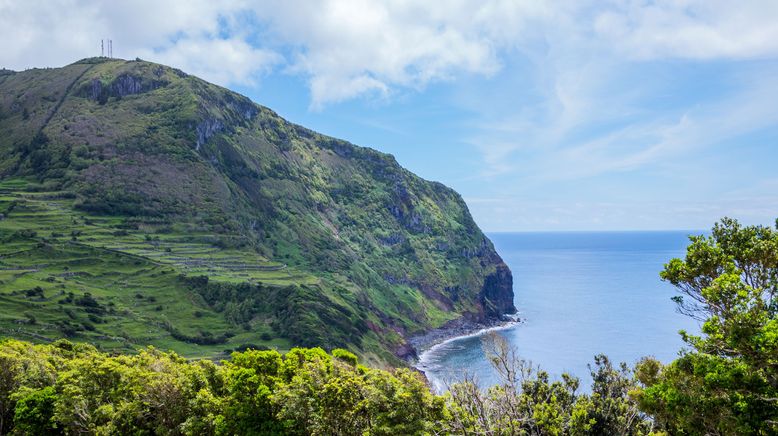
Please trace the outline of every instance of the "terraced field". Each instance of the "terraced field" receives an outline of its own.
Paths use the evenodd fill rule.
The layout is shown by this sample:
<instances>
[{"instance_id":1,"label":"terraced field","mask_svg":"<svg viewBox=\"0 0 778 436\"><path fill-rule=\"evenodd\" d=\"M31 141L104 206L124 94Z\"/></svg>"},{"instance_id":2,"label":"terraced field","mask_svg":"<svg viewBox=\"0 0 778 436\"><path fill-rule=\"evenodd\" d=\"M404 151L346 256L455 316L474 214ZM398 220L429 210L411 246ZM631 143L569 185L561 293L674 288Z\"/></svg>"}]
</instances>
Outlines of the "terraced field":
<instances>
[{"instance_id":1,"label":"terraced field","mask_svg":"<svg viewBox=\"0 0 778 436\"><path fill-rule=\"evenodd\" d=\"M236 326L204 301L182 277L208 276L210 282L257 284L272 287L318 283L318 278L278 262L274 262L247 251L224 249L213 244L219 239L214 235L189 231L185 226L178 227L150 219L129 221L122 218L88 215L74 209L73 200L66 193L46 190L34 183L18 179L0 182L0 324L0 333L40 341L48 341L63 337L78 337L108 349L132 349L143 343L173 349L187 355L211 355L247 344L280 348L288 347L287 340L277 338L259 316L244 326ZM229 337L223 341L207 339Z\"/></svg>"}]
</instances>

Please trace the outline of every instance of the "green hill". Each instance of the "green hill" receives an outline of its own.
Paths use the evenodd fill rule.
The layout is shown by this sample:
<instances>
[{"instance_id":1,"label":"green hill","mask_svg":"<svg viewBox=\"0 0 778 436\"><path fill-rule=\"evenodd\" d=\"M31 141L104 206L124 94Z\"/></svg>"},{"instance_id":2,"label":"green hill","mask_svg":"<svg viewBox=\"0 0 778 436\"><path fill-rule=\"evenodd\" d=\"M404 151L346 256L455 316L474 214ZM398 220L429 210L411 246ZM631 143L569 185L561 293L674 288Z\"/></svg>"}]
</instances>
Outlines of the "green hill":
<instances>
[{"instance_id":1,"label":"green hill","mask_svg":"<svg viewBox=\"0 0 778 436\"><path fill-rule=\"evenodd\" d=\"M411 352L405 340L413 335L461 318L484 322L514 311L511 273L472 219L459 194L441 184L424 180L399 166L392 156L328 137L290 123L249 99L171 68L148 62L93 58L55 69L35 69L22 72L0 71L0 329L2 335L43 342L65 337L91 342L106 350L134 349L146 343L192 356L209 356L248 346L284 349L294 346L350 347L370 361L390 362Z\"/></svg>"}]
</instances>

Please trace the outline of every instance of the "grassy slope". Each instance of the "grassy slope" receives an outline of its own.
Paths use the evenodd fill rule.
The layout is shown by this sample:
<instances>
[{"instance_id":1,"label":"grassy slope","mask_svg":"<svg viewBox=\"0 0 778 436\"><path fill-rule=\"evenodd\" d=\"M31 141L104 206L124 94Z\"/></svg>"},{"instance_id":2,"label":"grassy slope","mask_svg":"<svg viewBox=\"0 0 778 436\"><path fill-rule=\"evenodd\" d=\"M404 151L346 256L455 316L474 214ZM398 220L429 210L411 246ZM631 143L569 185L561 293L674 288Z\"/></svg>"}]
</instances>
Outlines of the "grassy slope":
<instances>
[{"instance_id":1,"label":"grassy slope","mask_svg":"<svg viewBox=\"0 0 778 436\"><path fill-rule=\"evenodd\" d=\"M206 274L219 282L258 281L278 286L319 282L315 277L241 252L230 253L198 241L209 236L169 232L157 235L153 226L127 230L123 219L78 213L72 209L73 200L58 198L61 193L29 190L35 186L20 180L8 180L0 185L0 209L6 218L0 220L0 314L0 328L4 334L44 341L73 335L108 349L130 349L147 344L178 350L187 355L210 355L248 343L286 349L290 341L281 339L262 340L262 333L276 334L258 318L252 322L250 331L230 324L225 317L206 304L181 281L179 274ZM219 335L228 332L236 333L225 344L199 345L174 339L165 327L167 324L192 337L204 332ZM79 304L78 299L90 293L100 305L96 308ZM77 331L68 331L63 322Z\"/></svg>"},{"instance_id":2,"label":"grassy slope","mask_svg":"<svg viewBox=\"0 0 778 436\"><path fill-rule=\"evenodd\" d=\"M405 336L466 314L481 319L497 311L480 294L485 278L503 264L488 241L476 227L459 195L442 185L425 181L398 166L393 157L330 138L289 123L241 96L166 67L148 62L86 60L63 68L0 75L0 198L2 257L0 261L0 326L9 334L44 341L67 333L112 349L150 343L191 355L206 355L247 343L285 348L294 345L348 346L375 360L388 361ZM72 291L74 301L88 292L97 300L99 310L65 301ZM229 333L234 335L213 345L195 345Z\"/></svg>"}]
</instances>

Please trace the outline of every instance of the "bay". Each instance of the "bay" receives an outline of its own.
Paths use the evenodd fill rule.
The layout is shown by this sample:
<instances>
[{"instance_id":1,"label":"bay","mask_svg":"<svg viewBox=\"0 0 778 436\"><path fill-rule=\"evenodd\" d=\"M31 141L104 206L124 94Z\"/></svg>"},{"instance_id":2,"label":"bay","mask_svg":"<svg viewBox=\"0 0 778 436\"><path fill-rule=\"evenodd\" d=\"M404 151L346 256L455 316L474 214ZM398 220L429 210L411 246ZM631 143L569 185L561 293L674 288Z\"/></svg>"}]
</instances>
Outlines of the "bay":
<instances>
[{"instance_id":1,"label":"bay","mask_svg":"<svg viewBox=\"0 0 778 436\"><path fill-rule=\"evenodd\" d=\"M671 296L678 295L672 285L660 281L659 274L664 264L674 257L683 257L689 234L702 234L700 231L664 231L660 232L572 232L494 233L489 235L498 251L513 272L515 301L522 323L497 331L514 347L521 358L532 362L557 378L564 372L578 376L585 391L590 383L588 365L596 354L604 353L614 361L632 365L643 356L652 356L664 362L672 361L684 345L677 331L683 329L694 332L700 329L695 321L676 312ZM466 375L474 377L483 388L499 381L484 354L480 334L447 341L421 354L419 364L436 390L442 391L448 383L460 380Z\"/></svg>"}]
</instances>

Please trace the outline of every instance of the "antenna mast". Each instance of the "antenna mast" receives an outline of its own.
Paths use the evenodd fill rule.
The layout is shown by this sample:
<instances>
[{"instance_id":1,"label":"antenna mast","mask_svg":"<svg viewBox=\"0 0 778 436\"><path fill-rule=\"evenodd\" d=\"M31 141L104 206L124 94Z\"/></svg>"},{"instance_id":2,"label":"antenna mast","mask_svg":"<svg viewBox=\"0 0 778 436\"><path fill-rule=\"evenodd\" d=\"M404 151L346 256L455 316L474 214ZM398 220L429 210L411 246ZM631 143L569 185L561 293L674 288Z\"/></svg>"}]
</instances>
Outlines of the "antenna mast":
<instances>
[{"instance_id":1,"label":"antenna mast","mask_svg":"<svg viewBox=\"0 0 778 436\"><path fill-rule=\"evenodd\" d=\"M101 57L104 57L113 58L113 43L112 39L101 39Z\"/></svg>"}]
</instances>

